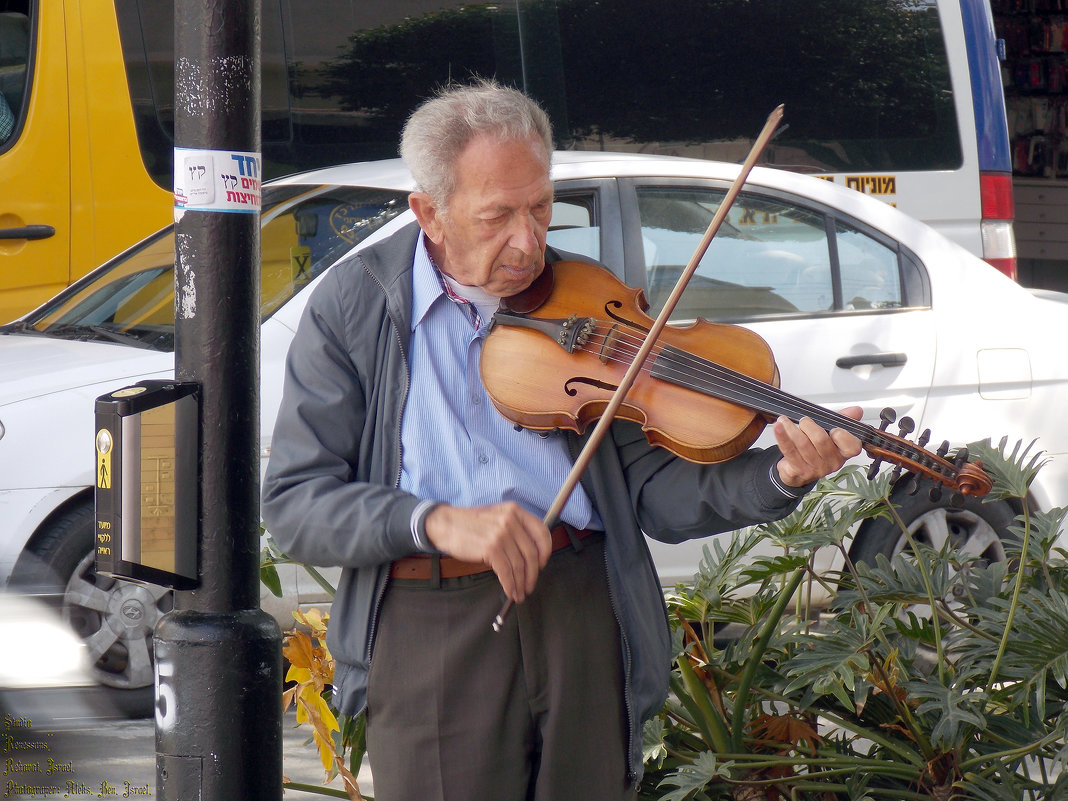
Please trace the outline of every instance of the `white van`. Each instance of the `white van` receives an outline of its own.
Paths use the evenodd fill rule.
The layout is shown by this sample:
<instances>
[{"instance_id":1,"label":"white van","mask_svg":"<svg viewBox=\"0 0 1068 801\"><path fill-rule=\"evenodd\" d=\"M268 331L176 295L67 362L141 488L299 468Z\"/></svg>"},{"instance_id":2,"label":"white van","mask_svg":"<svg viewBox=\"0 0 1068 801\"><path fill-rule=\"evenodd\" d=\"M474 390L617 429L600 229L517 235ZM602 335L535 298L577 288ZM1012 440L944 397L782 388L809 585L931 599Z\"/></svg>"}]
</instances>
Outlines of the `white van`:
<instances>
[{"instance_id":1,"label":"white van","mask_svg":"<svg viewBox=\"0 0 1068 801\"><path fill-rule=\"evenodd\" d=\"M265 179L326 164L395 156L400 126L416 103L442 83L486 74L524 88L549 110L561 149L630 151L741 160L770 110L785 103L785 126L766 152L769 165L808 172L883 198L1015 276L1012 187L1008 137L989 0L720 0L715 3L662 3L657 0L532 0L524 3L470 4L446 0L369 3L364 0L262 0L262 145ZM174 92L173 3L156 0L0 0L0 91L14 112L14 129L0 144L0 323L15 318L163 224L172 214Z\"/></svg>"}]
</instances>

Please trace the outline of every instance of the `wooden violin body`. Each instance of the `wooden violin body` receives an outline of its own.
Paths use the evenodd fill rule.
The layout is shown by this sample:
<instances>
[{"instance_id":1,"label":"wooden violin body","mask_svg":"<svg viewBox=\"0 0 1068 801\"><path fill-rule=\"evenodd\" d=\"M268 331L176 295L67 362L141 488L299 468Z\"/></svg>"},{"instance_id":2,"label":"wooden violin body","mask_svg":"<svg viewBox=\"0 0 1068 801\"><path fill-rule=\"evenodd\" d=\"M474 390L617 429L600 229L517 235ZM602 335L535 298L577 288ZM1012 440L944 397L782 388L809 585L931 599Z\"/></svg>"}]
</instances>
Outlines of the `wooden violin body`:
<instances>
[{"instance_id":1,"label":"wooden violin body","mask_svg":"<svg viewBox=\"0 0 1068 801\"><path fill-rule=\"evenodd\" d=\"M795 421L808 416L827 430L838 426L856 435L876 461L887 460L966 495L983 495L992 483L980 467L966 462L966 452L954 463L944 459L948 443L936 454L884 430L894 416L884 417L884 428L879 430L780 391L775 357L767 343L750 329L700 320L686 327L665 326L614 416L640 423L649 441L691 461L709 463L730 460L750 447L768 422L782 414ZM484 343L480 372L491 401L507 419L534 430L567 429L581 433L602 416L653 322L642 290L628 287L606 269L579 261L550 264L527 292L506 301Z\"/></svg>"},{"instance_id":2,"label":"wooden violin body","mask_svg":"<svg viewBox=\"0 0 1068 801\"><path fill-rule=\"evenodd\" d=\"M562 330L578 325L575 320L598 320L586 346L567 353L552 330L505 323L502 314L484 343L481 365L482 380L493 403L508 419L534 430L561 428L583 432L599 418L629 365L630 359L653 322L642 290L626 286L606 269L578 262L560 262L553 265L554 290L536 310L536 318ZM694 462L709 463L729 460L751 446L767 423L755 410L712 397L695 397L692 389L653 377L645 370L625 398L615 417L639 423L650 441ZM665 327L659 342L707 354L714 353L723 366L778 386L778 372L770 346L758 335L743 327L699 321L685 328Z\"/></svg>"}]
</instances>

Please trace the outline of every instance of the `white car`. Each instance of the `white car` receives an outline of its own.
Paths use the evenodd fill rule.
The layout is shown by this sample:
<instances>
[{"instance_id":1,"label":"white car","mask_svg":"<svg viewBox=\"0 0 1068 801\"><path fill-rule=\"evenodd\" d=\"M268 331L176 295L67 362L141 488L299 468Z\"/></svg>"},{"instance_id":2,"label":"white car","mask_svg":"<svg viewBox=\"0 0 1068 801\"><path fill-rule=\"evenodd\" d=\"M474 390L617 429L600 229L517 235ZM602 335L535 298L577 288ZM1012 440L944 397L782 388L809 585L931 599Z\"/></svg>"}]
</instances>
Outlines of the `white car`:
<instances>
[{"instance_id":1,"label":"white car","mask_svg":"<svg viewBox=\"0 0 1068 801\"><path fill-rule=\"evenodd\" d=\"M1035 439L1051 458L1031 490L1039 509L1068 504L1068 366L1060 341L1068 330L1068 295L1026 290L928 227L876 200L818 179L759 167L752 174L674 312L680 324L698 317L745 325L771 344L785 391L832 410L860 404L866 422L877 427L884 407L932 431L932 446L991 438ZM0 578L18 586L48 584L63 589L66 614L88 643L97 680L122 692L128 708L146 710L152 694L150 632L170 598L162 589L95 576L92 551L94 399L142 379L173 377L173 238L169 228L115 259L0 333ZM730 164L637 155L561 152L553 159L556 190L550 245L597 258L630 285L644 288L655 315L690 257L739 167ZM341 166L292 176L264 187L262 249L261 456L268 456L286 352L315 278L348 251L407 223L411 178L398 160ZM901 512L919 537L937 545L948 540L993 559L1004 558L1000 543L1013 512L1006 504L967 499L961 508L923 493L901 496ZM672 547L651 544L665 586L690 579L698 567L702 542ZM281 618L296 604L323 600L319 587L299 570L287 574L283 605L265 606ZM856 532L854 554L891 553L903 546L882 522Z\"/></svg>"}]
</instances>

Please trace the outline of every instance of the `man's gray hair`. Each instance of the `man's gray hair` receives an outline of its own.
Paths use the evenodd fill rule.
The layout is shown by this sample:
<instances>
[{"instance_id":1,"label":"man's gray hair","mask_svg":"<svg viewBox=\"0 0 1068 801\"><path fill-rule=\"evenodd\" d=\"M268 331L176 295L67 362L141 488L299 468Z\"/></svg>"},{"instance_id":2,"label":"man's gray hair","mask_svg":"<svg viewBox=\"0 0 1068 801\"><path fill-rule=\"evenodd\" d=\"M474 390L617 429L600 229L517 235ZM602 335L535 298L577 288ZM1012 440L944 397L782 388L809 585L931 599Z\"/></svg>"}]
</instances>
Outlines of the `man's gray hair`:
<instances>
[{"instance_id":1,"label":"man's gray hair","mask_svg":"<svg viewBox=\"0 0 1068 801\"><path fill-rule=\"evenodd\" d=\"M551 124L546 113L536 102L518 90L503 86L492 80L482 80L468 85L453 85L444 88L416 109L409 118L402 133L400 154L413 176L419 190L428 194L441 210L445 210L456 185L455 166L460 155L471 139L483 134L492 135L502 142L533 139L541 142L545 148L547 167L553 148Z\"/></svg>"}]
</instances>

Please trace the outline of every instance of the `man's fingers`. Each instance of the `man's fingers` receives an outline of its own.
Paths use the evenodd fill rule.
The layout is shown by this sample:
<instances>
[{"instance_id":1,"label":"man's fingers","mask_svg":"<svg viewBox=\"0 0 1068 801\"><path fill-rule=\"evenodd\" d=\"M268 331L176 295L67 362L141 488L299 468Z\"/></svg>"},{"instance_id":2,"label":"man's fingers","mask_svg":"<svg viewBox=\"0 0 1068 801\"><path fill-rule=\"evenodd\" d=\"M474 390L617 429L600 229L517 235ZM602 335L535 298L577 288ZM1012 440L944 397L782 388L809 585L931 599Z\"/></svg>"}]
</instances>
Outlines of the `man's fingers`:
<instances>
[{"instance_id":1,"label":"man's fingers","mask_svg":"<svg viewBox=\"0 0 1068 801\"><path fill-rule=\"evenodd\" d=\"M862 443L857 437L841 429L837 428L830 432L830 436L841 454L842 454L848 459L859 455L862 449Z\"/></svg>"},{"instance_id":2,"label":"man's fingers","mask_svg":"<svg viewBox=\"0 0 1068 801\"><path fill-rule=\"evenodd\" d=\"M547 562L552 550L550 535L542 521L513 502L488 506L467 508L438 505L427 517L425 523L428 539L438 549L458 559L485 564L496 574L507 597L518 603L533 591L540 571Z\"/></svg>"},{"instance_id":3,"label":"man's fingers","mask_svg":"<svg viewBox=\"0 0 1068 801\"><path fill-rule=\"evenodd\" d=\"M775 421L774 430L783 458L779 464L779 476L788 486L801 486L840 469L846 460L860 453L861 447L860 440L843 428L835 428L828 432L811 419L804 417L796 425L784 416ZM843 416L858 420L862 413L861 407L850 407L842 411Z\"/></svg>"},{"instance_id":4,"label":"man's fingers","mask_svg":"<svg viewBox=\"0 0 1068 801\"><path fill-rule=\"evenodd\" d=\"M543 554L551 553L551 543L548 536L541 537L536 534L532 537L525 532L516 538L505 540L500 550L500 558L495 558L491 565L500 581L505 594L515 602L520 603L534 590L540 571L547 561L547 555L543 559Z\"/></svg>"}]
</instances>

